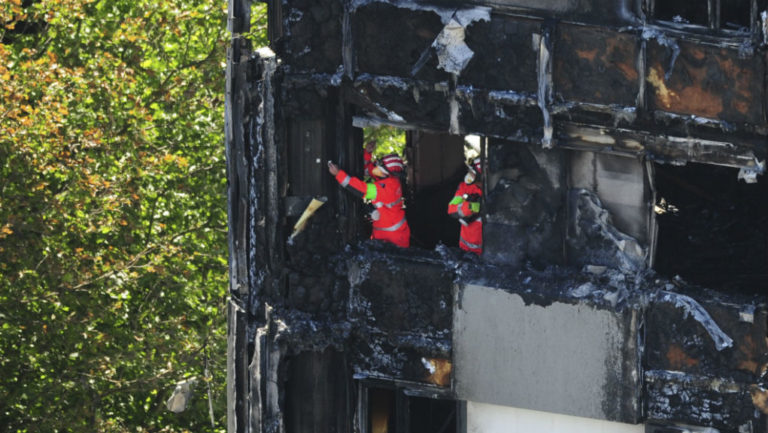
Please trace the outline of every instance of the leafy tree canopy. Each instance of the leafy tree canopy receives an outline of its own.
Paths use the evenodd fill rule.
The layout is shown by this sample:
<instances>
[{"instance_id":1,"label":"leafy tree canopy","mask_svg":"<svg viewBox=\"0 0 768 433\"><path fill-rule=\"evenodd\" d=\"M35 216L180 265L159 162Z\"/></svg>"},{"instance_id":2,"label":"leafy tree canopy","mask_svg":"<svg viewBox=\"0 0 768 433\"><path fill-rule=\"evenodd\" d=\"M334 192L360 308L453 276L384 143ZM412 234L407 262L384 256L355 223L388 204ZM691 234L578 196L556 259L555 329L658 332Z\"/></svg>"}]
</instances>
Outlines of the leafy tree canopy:
<instances>
[{"instance_id":1,"label":"leafy tree canopy","mask_svg":"<svg viewBox=\"0 0 768 433\"><path fill-rule=\"evenodd\" d=\"M227 289L226 184L223 138L224 62L227 42L225 1L205 0L4 0L0 5L0 365L0 424L9 432L132 432L219 431L225 428L224 398L226 329L224 306ZM194 376L198 380L191 406L178 415L164 408L176 382ZM264 8L253 10L255 44L264 44Z\"/></svg>"},{"instance_id":2,"label":"leafy tree canopy","mask_svg":"<svg viewBox=\"0 0 768 433\"><path fill-rule=\"evenodd\" d=\"M377 141L377 146L373 156L379 158L392 153L396 153L404 158L404 152L406 145L406 134L404 130L392 126L384 125L376 127L371 127L363 128L364 144L370 141Z\"/></svg>"}]
</instances>

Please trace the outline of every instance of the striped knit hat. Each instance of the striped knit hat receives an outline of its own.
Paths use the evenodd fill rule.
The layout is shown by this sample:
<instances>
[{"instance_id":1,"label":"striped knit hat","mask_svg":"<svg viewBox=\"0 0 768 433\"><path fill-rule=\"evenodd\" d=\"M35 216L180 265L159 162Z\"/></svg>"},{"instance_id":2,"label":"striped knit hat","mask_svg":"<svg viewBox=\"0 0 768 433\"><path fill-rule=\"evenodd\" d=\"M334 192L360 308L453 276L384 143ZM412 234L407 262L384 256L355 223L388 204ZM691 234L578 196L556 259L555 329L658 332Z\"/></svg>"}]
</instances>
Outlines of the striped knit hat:
<instances>
[{"instance_id":1,"label":"striped knit hat","mask_svg":"<svg viewBox=\"0 0 768 433\"><path fill-rule=\"evenodd\" d=\"M382 157L378 163L379 167L389 174L402 171L404 170L404 163L401 157L393 153Z\"/></svg>"}]
</instances>

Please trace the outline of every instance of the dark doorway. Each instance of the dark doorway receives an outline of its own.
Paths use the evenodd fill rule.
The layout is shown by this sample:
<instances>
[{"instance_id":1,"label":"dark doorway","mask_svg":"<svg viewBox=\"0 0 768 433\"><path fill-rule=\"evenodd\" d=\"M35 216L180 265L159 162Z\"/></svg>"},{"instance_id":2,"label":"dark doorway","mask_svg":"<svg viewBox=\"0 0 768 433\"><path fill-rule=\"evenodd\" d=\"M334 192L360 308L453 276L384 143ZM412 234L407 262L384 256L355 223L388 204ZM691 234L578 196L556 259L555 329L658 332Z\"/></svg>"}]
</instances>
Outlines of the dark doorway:
<instances>
[{"instance_id":1,"label":"dark doorway","mask_svg":"<svg viewBox=\"0 0 768 433\"><path fill-rule=\"evenodd\" d=\"M412 234L412 246L428 249L433 249L439 242L449 246L458 246L459 223L447 214L448 205L466 172L463 136L444 134L432 134L421 132L411 132L409 136L407 149L408 167L408 192L406 213Z\"/></svg>"}]
</instances>

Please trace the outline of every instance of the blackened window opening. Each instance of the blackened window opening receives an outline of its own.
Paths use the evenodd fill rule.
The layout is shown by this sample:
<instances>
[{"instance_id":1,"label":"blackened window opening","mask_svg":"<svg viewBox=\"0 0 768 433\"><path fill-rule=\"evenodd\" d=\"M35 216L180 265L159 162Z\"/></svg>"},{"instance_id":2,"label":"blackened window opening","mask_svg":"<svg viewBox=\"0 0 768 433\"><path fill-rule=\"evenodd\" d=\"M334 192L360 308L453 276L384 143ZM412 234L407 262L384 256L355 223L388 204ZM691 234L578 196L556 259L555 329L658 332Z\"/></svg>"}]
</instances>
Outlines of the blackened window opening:
<instances>
[{"instance_id":1,"label":"blackened window opening","mask_svg":"<svg viewBox=\"0 0 768 433\"><path fill-rule=\"evenodd\" d=\"M671 277L678 275L688 282L717 290L750 294L763 293L768 285L768 198L767 182L764 176L759 176L756 184L748 184L737 179L738 169L709 165L689 164L683 167L656 165L658 241L656 268L659 273Z\"/></svg>"},{"instance_id":2,"label":"blackened window opening","mask_svg":"<svg viewBox=\"0 0 768 433\"><path fill-rule=\"evenodd\" d=\"M436 433L457 432L457 403L453 401L414 397L409 397L409 421L411 433Z\"/></svg>"},{"instance_id":3,"label":"blackened window opening","mask_svg":"<svg viewBox=\"0 0 768 433\"><path fill-rule=\"evenodd\" d=\"M720 29L749 32L751 22L751 18L752 0L720 0Z\"/></svg>"},{"instance_id":4,"label":"blackened window opening","mask_svg":"<svg viewBox=\"0 0 768 433\"><path fill-rule=\"evenodd\" d=\"M765 10L766 0L650 0L652 4L652 15L656 20L684 25L701 26L715 31L736 32L740 34L747 34L750 30L757 31L760 11Z\"/></svg>"},{"instance_id":5,"label":"blackened window opening","mask_svg":"<svg viewBox=\"0 0 768 433\"><path fill-rule=\"evenodd\" d=\"M456 433L458 425L458 403L453 400L448 400L409 396L400 388L387 388L367 387L368 398L366 427L368 433Z\"/></svg>"},{"instance_id":6,"label":"blackened window opening","mask_svg":"<svg viewBox=\"0 0 768 433\"><path fill-rule=\"evenodd\" d=\"M665 21L685 23L708 26L709 20L709 11L708 0L655 0L654 13L656 19Z\"/></svg>"},{"instance_id":7,"label":"blackened window opening","mask_svg":"<svg viewBox=\"0 0 768 433\"><path fill-rule=\"evenodd\" d=\"M396 391L391 389L373 388L368 388L368 424L367 422L368 433L386 433L395 432L396 428Z\"/></svg>"}]
</instances>

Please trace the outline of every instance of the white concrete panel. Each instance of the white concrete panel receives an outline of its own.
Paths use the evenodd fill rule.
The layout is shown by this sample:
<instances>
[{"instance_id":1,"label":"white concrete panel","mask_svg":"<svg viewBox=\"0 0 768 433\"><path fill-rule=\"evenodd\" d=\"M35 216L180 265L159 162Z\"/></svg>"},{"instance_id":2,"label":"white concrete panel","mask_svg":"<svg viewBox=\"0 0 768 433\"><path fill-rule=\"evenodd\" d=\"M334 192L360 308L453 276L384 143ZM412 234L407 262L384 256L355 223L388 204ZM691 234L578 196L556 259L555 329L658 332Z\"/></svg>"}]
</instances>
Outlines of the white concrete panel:
<instances>
[{"instance_id":1,"label":"white concrete panel","mask_svg":"<svg viewBox=\"0 0 768 433\"><path fill-rule=\"evenodd\" d=\"M544 412L468 401L467 406L467 433L644 433L644 424L634 425Z\"/></svg>"}]
</instances>

